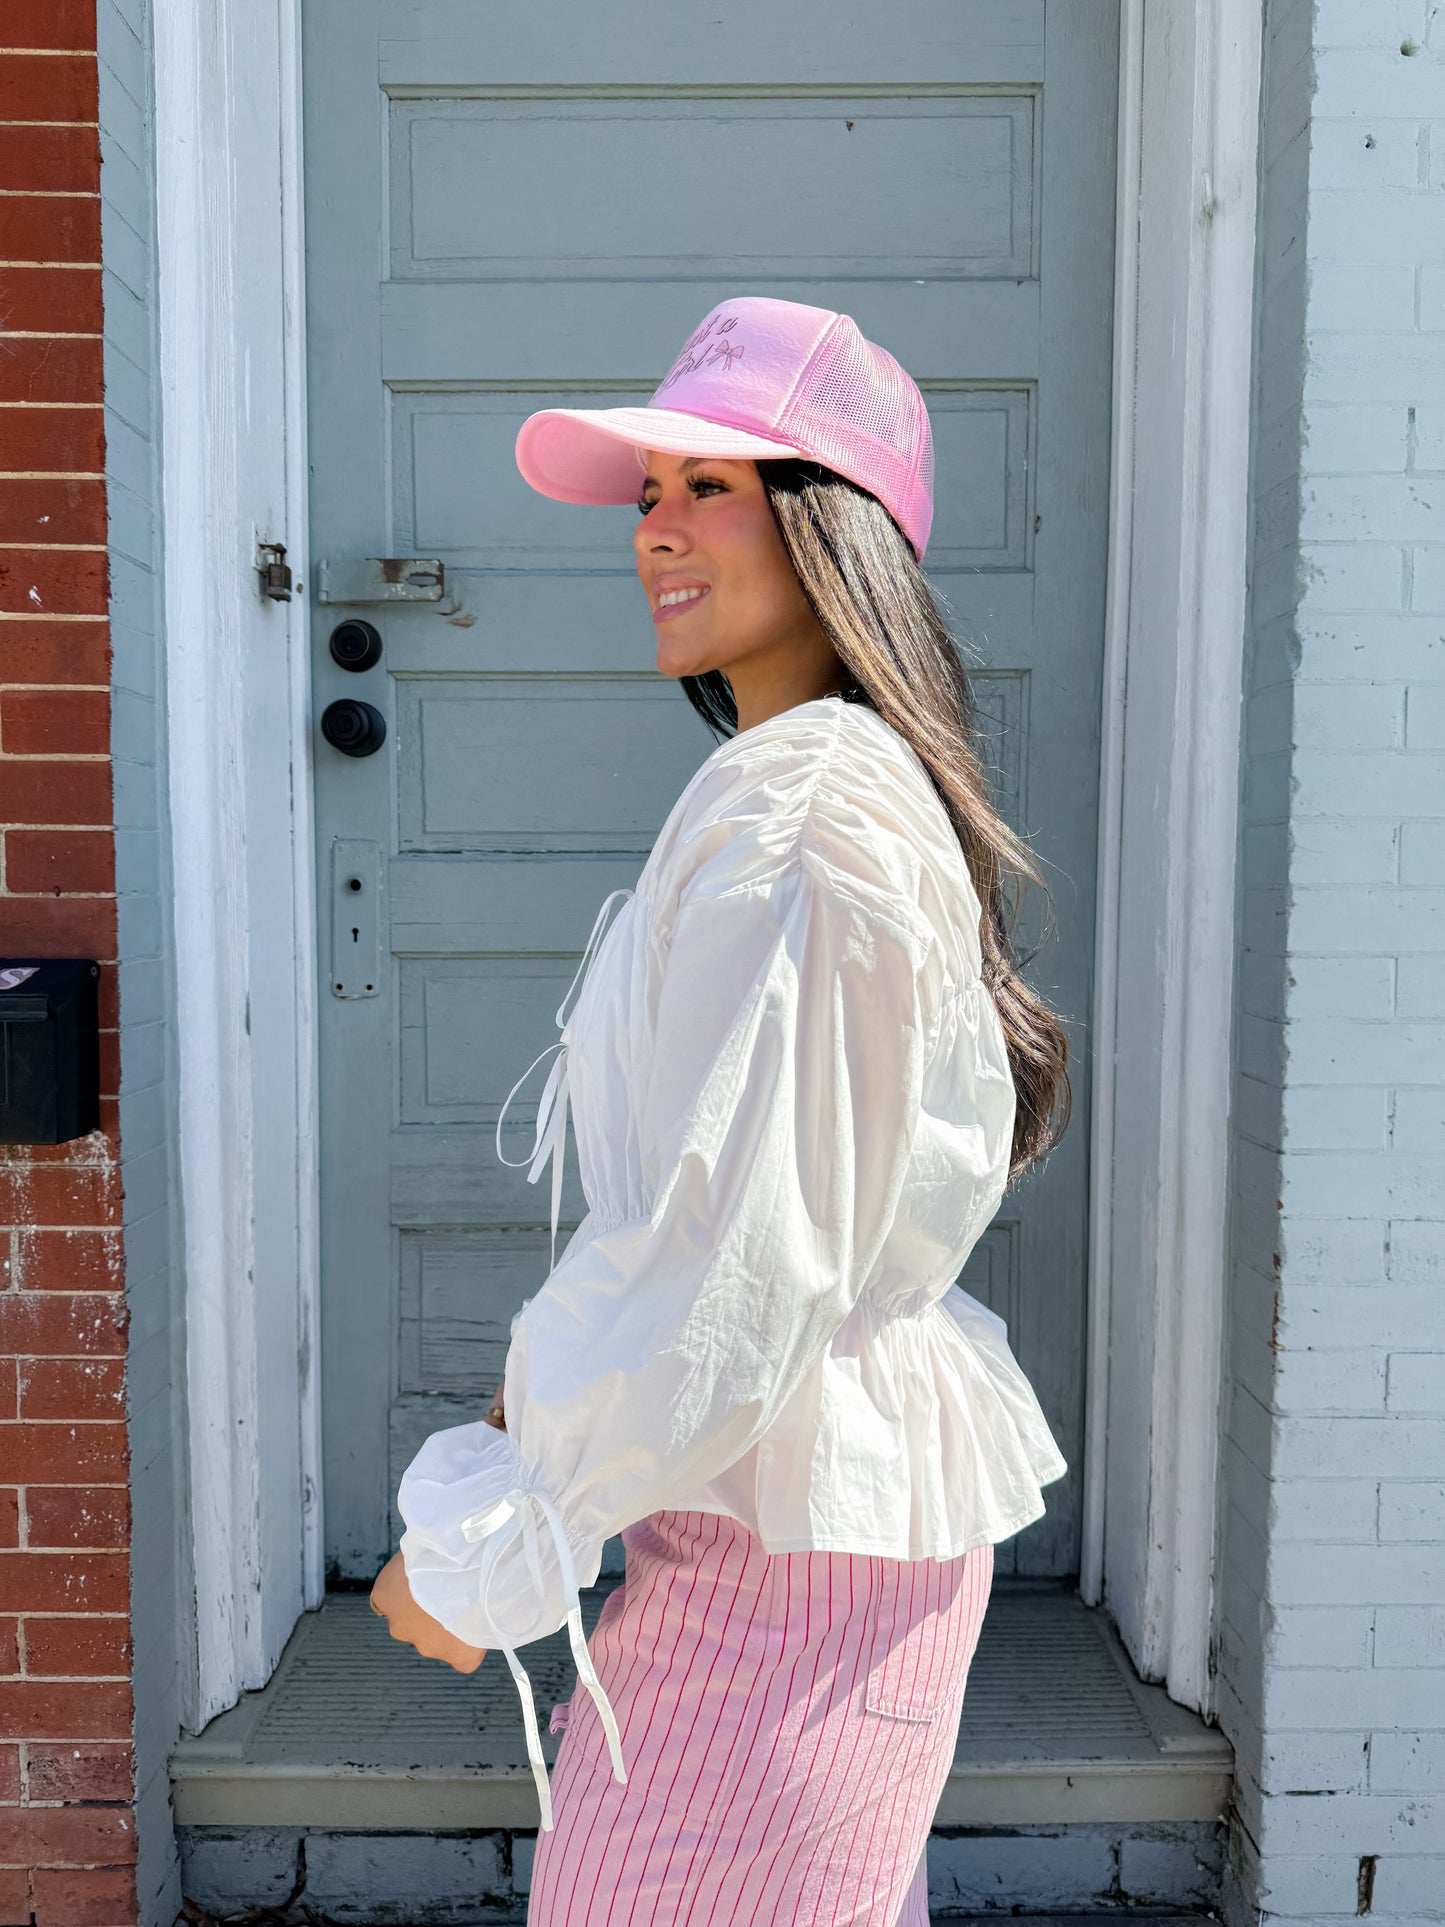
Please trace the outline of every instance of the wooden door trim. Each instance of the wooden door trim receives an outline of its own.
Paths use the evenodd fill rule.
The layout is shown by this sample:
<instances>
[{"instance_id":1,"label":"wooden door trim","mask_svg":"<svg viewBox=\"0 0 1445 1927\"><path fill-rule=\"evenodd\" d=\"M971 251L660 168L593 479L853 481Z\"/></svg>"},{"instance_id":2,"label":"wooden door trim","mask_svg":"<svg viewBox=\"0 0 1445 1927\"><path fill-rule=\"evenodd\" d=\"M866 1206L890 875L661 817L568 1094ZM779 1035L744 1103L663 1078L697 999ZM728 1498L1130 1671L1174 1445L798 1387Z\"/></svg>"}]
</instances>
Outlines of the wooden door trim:
<instances>
[{"instance_id":1,"label":"wooden door trim","mask_svg":"<svg viewBox=\"0 0 1445 1927\"><path fill-rule=\"evenodd\" d=\"M1111 521L1104 688L1091 1132L1090 1302L1081 1591L1087 1603L1107 1600L1138 1668L1194 1709L1211 1711L1220 1431L1229 1241L1233 994L1250 434L1259 87L1262 54L1260 9L1229 0L1146 1L1126 0L1122 0Z\"/></svg>"},{"instance_id":2,"label":"wooden door trim","mask_svg":"<svg viewBox=\"0 0 1445 1927\"><path fill-rule=\"evenodd\" d=\"M310 777L299 0L278 0L266 32L245 0L217 0L208 8L160 8L154 13L158 355L163 404L164 607L179 1190L186 1315L184 1413L185 1514L195 1622L180 1629L185 1724L195 1727L268 1678L301 1609L321 1600L315 931ZM259 542L284 542L296 585L292 602L264 599L253 567Z\"/></svg>"}]
</instances>

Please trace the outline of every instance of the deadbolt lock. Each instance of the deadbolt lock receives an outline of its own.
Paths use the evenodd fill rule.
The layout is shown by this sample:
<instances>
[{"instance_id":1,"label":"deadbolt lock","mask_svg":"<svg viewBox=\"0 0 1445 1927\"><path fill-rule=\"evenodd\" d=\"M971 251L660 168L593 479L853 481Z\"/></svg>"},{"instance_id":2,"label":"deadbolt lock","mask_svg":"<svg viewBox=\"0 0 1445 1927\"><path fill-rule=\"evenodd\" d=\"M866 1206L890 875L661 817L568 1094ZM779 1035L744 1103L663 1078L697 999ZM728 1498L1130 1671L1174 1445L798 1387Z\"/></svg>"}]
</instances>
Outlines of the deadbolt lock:
<instances>
[{"instance_id":1,"label":"deadbolt lock","mask_svg":"<svg viewBox=\"0 0 1445 1927\"><path fill-rule=\"evenodd\" d=\"M337 624L329 637L329 651L334 663L348 672L359 673L369 669L382 659L383 646L381 636L372 623L359 618L352 618Z\"/></svg>"}]
</instances>

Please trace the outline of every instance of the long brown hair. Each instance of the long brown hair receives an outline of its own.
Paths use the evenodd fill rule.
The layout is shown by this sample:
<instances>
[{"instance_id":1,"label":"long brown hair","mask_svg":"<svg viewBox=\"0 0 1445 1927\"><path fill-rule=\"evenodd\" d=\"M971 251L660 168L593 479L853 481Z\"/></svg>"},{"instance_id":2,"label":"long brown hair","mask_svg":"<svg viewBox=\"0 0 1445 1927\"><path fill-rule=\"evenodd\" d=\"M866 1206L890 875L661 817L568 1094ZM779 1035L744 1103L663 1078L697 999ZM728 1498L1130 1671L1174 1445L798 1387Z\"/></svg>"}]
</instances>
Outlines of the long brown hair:
<instances>
[{"instance_id":1,"label":"long brown hair","mask_svg":"<svg viewBox=\"0 0 1445 1927\"><path fill-rule=\"evenodd\" d=\"M1028 885L1048 894L1027 844L1006 825L993 807L969 676L913 550L892 516L872 494L819 464L792 458L759 461L759 473L797 576L853 687L847 696L872 706L918 753L950 818L982 906L980 929L983 979L1000 1016L1017 1097L1009 1182L1047 1154L1062 1135L1071 1115L1067 1035L1055 1014L1019 973L1030 959L1015 952L1013 938ZM690 701L713 729L725 736L737 732L737 708L725 672L715 670L681 679Z\"/></svg>"}]
</instances>

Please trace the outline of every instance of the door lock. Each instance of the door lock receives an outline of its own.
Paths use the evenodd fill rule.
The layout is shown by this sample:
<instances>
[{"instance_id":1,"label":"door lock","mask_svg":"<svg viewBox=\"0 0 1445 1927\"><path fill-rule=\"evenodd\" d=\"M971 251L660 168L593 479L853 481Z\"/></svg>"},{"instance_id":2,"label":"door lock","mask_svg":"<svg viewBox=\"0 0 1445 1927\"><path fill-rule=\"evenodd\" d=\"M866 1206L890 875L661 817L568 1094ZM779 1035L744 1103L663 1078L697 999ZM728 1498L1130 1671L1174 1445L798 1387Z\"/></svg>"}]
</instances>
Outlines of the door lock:
<instances>
[{"instance_id":1,"label":"door lock","mask_svg":"<svg viewBox=\"0 0 1445 1927\"><path fill-rule=\"evenodd\" d=\"M382 868L380 847L376 842L356 839L335 839L332 846L332 995L339 999L369 998L378 995L380 979L382 908Z\"/></svg>"},{"instance_id":2,"label":"door lock","mask_svg":"<svg viewBox=\"0 0 1445 1927\"><path fill-rule=\"evenodd\" d=\"M382 639L376 628L364 619L355 618L339 623L329 637L329 651L334 662L348 672L357 673L367 670L380 661L383 650Z\"/></svg>"},{"instance_id":3,"label":"door lock","mask_svg":"<svg viewBox=\"0 0 1445 1927\"><path fill-rule=\"evenodd\" d=\"M257 568L261 581L261 593L267 598L280 601L291 601L293 581L291 568L286 560L286 546L280 543L260 542L256 545L261 555L270 559L258 563Z\"/></svg>"}]
</instances>

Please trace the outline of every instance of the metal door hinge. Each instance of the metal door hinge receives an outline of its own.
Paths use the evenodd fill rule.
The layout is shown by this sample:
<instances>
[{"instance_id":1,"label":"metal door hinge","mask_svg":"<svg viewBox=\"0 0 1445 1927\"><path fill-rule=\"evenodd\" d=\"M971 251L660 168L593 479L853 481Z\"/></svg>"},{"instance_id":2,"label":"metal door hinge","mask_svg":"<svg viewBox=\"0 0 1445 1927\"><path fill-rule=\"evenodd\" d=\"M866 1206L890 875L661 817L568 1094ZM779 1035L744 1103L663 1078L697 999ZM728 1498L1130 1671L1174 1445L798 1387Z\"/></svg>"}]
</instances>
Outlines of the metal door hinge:
<instances>
[{"instance_id":1,"label":"metal door hinge","mask_svg":"<svg viewBox=\"0 0 1445 1927\"><path fill-rule=\"evenodd\" d=\"M257 547L262 556L271 559L258 562L257 569L261 579L262 596L279 601L291 601L293 584L291 569L285 560L286 546L280 543L258 542Z\"/></svg>"},{"instance_id":2,"label":"metal door hinge","mask_svg":"<svg viewBox=\"0 0 1445 1927\"><path fill-rule=\"evenodd\" d=\"M389 603L442 600L445 586L445 567L440 559L406 557L353 559L333 562L321 559L316 565L317 601L323 604Z\"/></svg>"}]
</instances>

